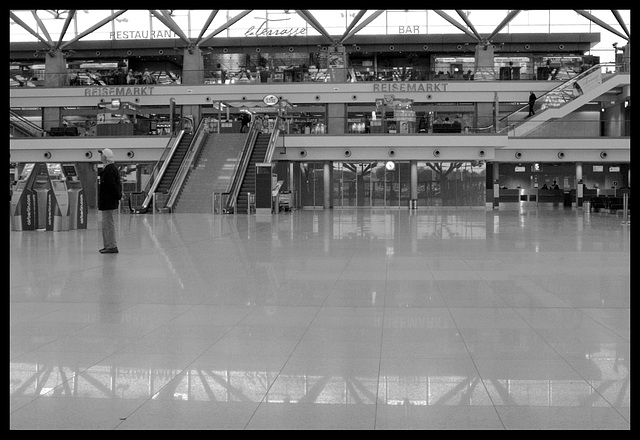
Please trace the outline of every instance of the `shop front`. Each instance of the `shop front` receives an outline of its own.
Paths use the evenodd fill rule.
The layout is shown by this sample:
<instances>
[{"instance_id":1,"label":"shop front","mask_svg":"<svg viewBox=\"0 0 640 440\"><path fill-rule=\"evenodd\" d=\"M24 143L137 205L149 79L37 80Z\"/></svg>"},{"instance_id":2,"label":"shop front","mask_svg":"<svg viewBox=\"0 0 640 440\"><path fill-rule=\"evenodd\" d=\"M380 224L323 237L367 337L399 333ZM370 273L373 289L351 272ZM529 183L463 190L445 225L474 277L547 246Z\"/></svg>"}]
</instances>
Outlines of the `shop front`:
<instances>
[{"instance_id":1,"label":"shop front","mask_svg":"<svg viewBox=\"0 0 640 440\"><path fill-rule=\"evenodd\" d=\"M411 201L416 200L417 208L436 207L485 208L485 162L415 162L416 172L415 183L412 180L412 161L372 161L370 162L331 162L329 166L322 162L293 162L294 173L291 179L288 173L289 167L281 163L275 168L279 180L293 183L293 192L299 195L298 206L309 209L323 209L325 202L325 192L329 187L331 207L335 209L350 208L409 208ZM414 199L412 195L412 184L415 184Z\"/></svg>"}]
</instances>

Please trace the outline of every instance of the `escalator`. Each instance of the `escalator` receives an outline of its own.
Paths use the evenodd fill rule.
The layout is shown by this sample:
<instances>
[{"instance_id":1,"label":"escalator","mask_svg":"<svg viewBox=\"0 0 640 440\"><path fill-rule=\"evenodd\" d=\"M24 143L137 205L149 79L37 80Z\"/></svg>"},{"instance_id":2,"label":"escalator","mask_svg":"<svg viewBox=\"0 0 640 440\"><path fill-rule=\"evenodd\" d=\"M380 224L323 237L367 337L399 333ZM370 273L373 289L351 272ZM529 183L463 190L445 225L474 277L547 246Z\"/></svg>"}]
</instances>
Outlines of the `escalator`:
<instances>
[{"instance_id":1,"label":"escalator","mask_svg":"<svg viewBox=\"0 0 640 440\"><path fill-rule=\"evenodd\" d=\"M187 125L187 130L183 129L170 139L161 157L154 168L146 188L140 193L136 194L144 198L144 202L139 206L130 205L130 210L135 213L146 213L153 204L153 211L160 212L173 212L176 205L191 172L196 165L203 147L206 143L208 134L206 118L203 118L194 133L192 121Z\"/></svg>"},{"instance_id":2,"label":"escalator","mask_svg":"<svg viewBox=\"0 0 640 440\"><path fill-rule=\"evenodd\" d=\"M512 137L525 137L544 125L562 118L568 115L582 106L617 88L629 85L630 79L628 74L614 74L604 78L601 73L603 65L599 64L559 85L538 98L534 108L536 113L532 116L528 115L528 104L503 118L498 123L499 133L505 133Z\"/></svg>"},{"instance_id":3,"label":"escalator","mask_svg":"<svg viewBox=\"0 0 640 440\"><path fill-rule=\"evenodd\" d=\"M15 112L10 109L10 136L15 137L43 137L45 132L42 128Z\"/></svg>"},{"instance_id":4,"label":"escalator","mask_svg":"<svg viewBox=\"0 0 640 440\"><path fill-rule=\"evenodd\" d=\"M245 214L249 212L249 193L255 194L256 190L256 164L265 162L265 160L271 135L263 133L258 133L255 142L241 186L236 201L236 212Z\"/></svg>"},{"instance_id":5,"label":"escalator","mask_svg":"<svg viewBox=\"0 0 640 440\"><path fill-rule=\"evenodd\" d=\"M214 199L219 195L221 203L219 208L215 207L217 202L214 200L214 212L227 213L238 213L249 214L251 210L251 195L255 196L256 190L256 164L270 163L275 149L275 145L280 133L280 118L277 117L274 124L275 128L270 134L263 133L260 129L263 125L262 121L253 120L243 149L238 159L228 192L214 194Z\"/></svg>"},{"instance_id":6,"label":"escalator","mask_svg":"<svg viewBox=\"0 0 640 440\"><path fill-rule=\"evenodd\" d=\"M172 156L169 160L168 164L157 185L155 191L157 193L168 193L172 185L192 142L194 136L193 132L192 134L185 133L181 138Z\"/></svg>"},{"instance_id":7,"label":"escalator","mask_svg":"<svg viewBox=\"0 0 640 440\"><path fill-rule=\"evenodd\" d=\"M155 196L155 202L159 205L153 208L156 209L160 206L164 207L169 197L171 188L182 165L183 160L189 151L195 135L182 130L170 139L160 159L156 164L152 172L146 188L142 192L136 193L132 193L129 202L129 207L131 212L140 214L148 212L149 208L153 206Z\"/></svg>"}]
</instances>

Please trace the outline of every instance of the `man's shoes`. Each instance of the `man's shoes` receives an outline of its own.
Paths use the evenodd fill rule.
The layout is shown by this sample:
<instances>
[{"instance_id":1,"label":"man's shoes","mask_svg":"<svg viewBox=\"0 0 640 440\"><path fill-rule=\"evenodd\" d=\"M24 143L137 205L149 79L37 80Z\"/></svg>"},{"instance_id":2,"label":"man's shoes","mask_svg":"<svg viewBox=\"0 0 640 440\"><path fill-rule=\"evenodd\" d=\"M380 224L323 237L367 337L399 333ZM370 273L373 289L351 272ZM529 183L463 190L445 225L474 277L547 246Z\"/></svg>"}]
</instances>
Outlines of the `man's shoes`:
<instances>
[{"instance_id":1,"label":"man's shoes","mask_svg":"<svg viewBox=\"0 0 640 440\"><path fill-rule=\"evenodd\" d=\"M113 248L108 248L100 249L99 252L104 254L105 253L117 253L119 252L117 247Z\"/></svg>"}]
</instances>

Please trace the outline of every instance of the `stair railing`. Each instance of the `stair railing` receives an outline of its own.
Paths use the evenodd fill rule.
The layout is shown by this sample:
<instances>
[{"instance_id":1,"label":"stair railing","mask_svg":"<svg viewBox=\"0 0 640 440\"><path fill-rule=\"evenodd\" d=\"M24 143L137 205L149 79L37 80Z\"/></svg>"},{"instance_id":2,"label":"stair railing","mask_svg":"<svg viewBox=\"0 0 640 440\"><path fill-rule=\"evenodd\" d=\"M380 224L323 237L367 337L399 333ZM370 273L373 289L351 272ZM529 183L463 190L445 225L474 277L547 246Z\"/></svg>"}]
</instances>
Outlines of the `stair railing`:
<instances>
[{"instance_id":1,"label":"stair railing","mask_svg":"<svg viewBox=\"0 0 640 440\"><path fill-rule=\"evenodd\" d=\"M239 154L239 159L234 174L226 202L221 209L224 213L235 212L236 202L252 155L258 133L259 132L258 125L262 126L262 120L256 117L252 119L248 135L244 146ZM223 198L225 195L223 192Z\"/></svg>"},{"instance_id":2,"label":"stair railing","mask_svg":"<svg viewBox=\"0 0 640 440\"><path fill-rule=\"evenodd\" d=\"M540 113L549 108L559 108L574 100L579 97L582 93L578 82L584 80L591 76L600 75L602 68L608 64L598 64L560 84L537 98L534 106L534 110ZM512 132L518 126L528 120L529 109L529 105L526 104L510 114L502 118L498 122L498 133Z\"/></svg>"},{"instance_id":3,"label":"stair railing","mask_svg":"<svg viewBox=\"0 0 640 440\"><path fill-rule=\"evenodd\" d=\"M167 167L178 145L184 134L184 130L181 130L170 138L159 160L156 162L146 186L142 193L145 197L140 207L130 207L130 210L135 213L146 213L151 202L154 194Z\"/></svg>"},{"instance_id":4,"label":"stair railing","mask_svg":"<svg viewBox=\"0 0 640 440\"><path fill-rule=\"evenodd\" d=\"M542 95L537 97L534 107L534 111L543 111L553 105L553 108L557 108L575 99L579 95L573 94L574 84L588 76L598 73L603 67L612 66L612 63L603 63L594 66L562 83ZM526 121L528 114L529 105L526 104L498 120L497 125L491 124L484 127L477 127L471 131L478 133L490 133L495 132L500 133L504 133L513 129L520 124ZM561 101L561 105L554 105L550 103Z\"/></svg>"},{"instance_id":5,"label":"stair railing","mask_svg":"<svg viewBox=\"0 0 640 440\"><path fill-rule=\"evenodd\" d=\"M196 158L200 152L208 133L205 129L206 126L204 117L200 122L199 125L191 142L169 190L169 196L165 206L171 213L181 191L187 176Z\"/></svg>"},{"instance_id":6,"label":"stair railing","mask_svg":"<svg viewBox=\"0 0 640 440\"><path fill-rule=\"evenodd\" d=\"M280 134L281 130L280 124L282 123L283 119L277 116L274 125L275 128L271 134L265 156L264 163L271 163L272 159L274 153L277 140Z\"/></svg>"},{"instance_id":7,"label":"stair railing","mask_svg":"<svg viewBox=\"0 0 640 440\"><path fill-rule=\"evenodd\" d=\"M32 137L45 137L45 131L36 124L27 119L11 110L10 111L10 126L12 130L16 128L23 132L23 133L28 134Z\"/></svg>"}]
</instances>

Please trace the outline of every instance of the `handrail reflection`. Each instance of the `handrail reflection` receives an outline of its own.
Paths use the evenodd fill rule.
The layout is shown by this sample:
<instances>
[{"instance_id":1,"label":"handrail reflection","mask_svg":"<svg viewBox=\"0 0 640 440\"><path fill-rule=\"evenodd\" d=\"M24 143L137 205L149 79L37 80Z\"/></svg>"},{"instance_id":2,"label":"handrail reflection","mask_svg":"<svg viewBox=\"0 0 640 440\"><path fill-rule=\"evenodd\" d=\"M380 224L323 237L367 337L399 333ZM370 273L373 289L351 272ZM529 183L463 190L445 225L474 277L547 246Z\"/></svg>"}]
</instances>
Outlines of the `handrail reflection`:
<instances>
[{"instance_id":1,"label":"handrail reflection","mask_svg":"<svg viewBox=\"0 0 640 440\"><path fill-rule=\"evenodd\" d=\"M494 404L556 406L601 406L600 394L612 393L617 405L628 404L630 372L626 361L613 378L579 379L572 375L553 374L554 378L543 372L538 375L511 378L500 375L483 378L476 375L469 376L462 371L429 375L409 371L405 374L379 374L375 371L368 375L283 374L276 368L251 371L230 367L222 369L213 365L208 368L148 368L117 366L112 364L96 365L83 370L77 366L11 362L10 396L80 397L132 399L146 398L195 401L346 404L429 405L489 405ZM604 371L614 363L620 364L616 356L591 359L594 368Z\"/></svg>"}]
</instances>

